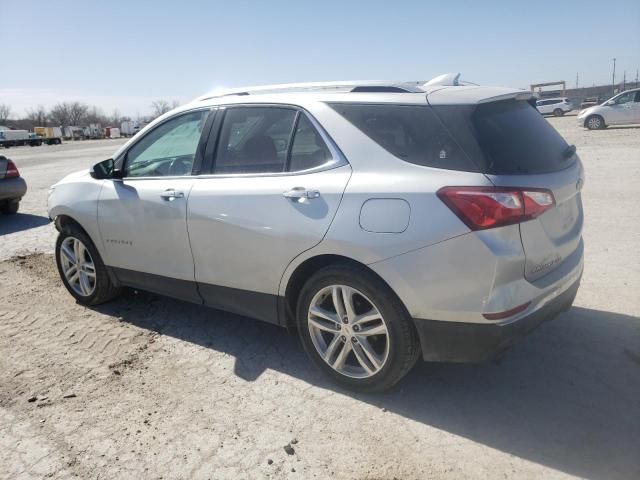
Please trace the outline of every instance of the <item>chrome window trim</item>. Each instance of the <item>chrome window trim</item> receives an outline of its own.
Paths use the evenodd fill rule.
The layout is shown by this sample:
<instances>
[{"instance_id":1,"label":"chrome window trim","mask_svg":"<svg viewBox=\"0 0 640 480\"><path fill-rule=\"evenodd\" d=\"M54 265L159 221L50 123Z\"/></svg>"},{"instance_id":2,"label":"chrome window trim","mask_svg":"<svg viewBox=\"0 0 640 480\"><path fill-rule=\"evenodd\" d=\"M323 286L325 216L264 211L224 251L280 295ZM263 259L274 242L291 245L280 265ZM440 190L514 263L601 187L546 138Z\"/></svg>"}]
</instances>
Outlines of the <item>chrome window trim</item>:
<instances>
[{"instance_id":1,"label":"chrome window trim","mask_svg":"<svg viewBox=\"0 0 640 480\"><path fill-rule=\"evenodd\" d=\"M183 111L164 120L126 149L115 161L119 162L122 158L122 166L129 150L147 135L166 122L179 116L201 110L212 110L216 109L223 113L227 108L246 107L268 107L293 109L306 116L319 133L330 152L332 157L329 161L310 169L287 172L251 173L222 174L208 173L195 175L173 176L153 176L145 177L141 176L129 177L123 177L120 181L147 180L160 180L210 178L246 178L296 176L316 173L341 167L349 164L345 156L317 119L302 107L293 104L277 103L239 103L201 107Z\"/></svg>"}]
</instances>

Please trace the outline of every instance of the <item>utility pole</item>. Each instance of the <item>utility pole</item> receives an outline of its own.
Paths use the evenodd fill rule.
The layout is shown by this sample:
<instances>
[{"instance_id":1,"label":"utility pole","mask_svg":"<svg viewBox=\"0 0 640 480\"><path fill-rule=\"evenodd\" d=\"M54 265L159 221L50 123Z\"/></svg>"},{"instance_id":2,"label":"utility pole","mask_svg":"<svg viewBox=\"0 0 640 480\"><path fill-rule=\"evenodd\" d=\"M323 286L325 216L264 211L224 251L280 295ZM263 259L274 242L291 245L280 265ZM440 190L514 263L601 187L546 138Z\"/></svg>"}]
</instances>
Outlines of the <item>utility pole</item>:
<instances>
[{"instance_id":1,"label":"utility pole","mask_svg":"<svg viewBox=\"0 0 640 480\"><path fill-rule=\"evenodd\" d=\"M612 84L612 95L615 95L615 73L616 59L614 56L613 61L613 65Z\"/></svg>"},{"instance_id":2,"label":"utility pole","mask_svg":"<svg viewBox=\"0 0 640 480\"><path fill-rule=\"evenodd\" d=\"M626 70L624 70L623 77L623 86L622 90L625 91L626 89Z\"/></svg>"},{"instance_id":3,"label":"utility pole","mask_svg":"<svg viewBox=\"0 0 640 480\"><path fill-rule=\"evenodd\" d=\"M638 88L639 72L638 68L636 71L635 86L637 88Z\"/></svg>"},{"instance_id":4,"label":"utility pole","mask_svg":"<svg viewBox=\"0 0 640 480\"><path fill-rule=\"evenodd\" d=\"M575 85L576 91L579 87L579 73L576 73L576 87Z\"/></svg>"}]
</instances>

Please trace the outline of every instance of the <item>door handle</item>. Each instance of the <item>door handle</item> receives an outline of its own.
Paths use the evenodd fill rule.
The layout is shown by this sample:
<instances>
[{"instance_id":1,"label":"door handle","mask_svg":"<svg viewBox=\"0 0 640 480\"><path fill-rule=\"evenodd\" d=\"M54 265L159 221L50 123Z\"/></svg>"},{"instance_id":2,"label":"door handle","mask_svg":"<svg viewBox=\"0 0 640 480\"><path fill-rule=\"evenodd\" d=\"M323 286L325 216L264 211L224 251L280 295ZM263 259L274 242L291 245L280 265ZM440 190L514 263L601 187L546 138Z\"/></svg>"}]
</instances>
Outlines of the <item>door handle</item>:
<instances>
[{"instance_id":1,"label":"door handle","mask_svg":"<svg viewBox=\"0 0 640 480\"><path fill-rule=\"evenodd\" d=\"M308 190L303 187L296 187L292 189L283 193L284 197L301 202L307 199L314 199L320 197L320 192L317 190Z\"/></svg>"},{"instance_id":2,"label":"door handle","mask_svg":"<svg viewBox=\"0 0 640 480\"><path fill-rule=\"evenodd\" d=\"M184 198L184 193L180 191L177 191L173 189L167 189L160 194L160 197L168 201L172 201L178 198Z\"/></svg>"}]
</instances>

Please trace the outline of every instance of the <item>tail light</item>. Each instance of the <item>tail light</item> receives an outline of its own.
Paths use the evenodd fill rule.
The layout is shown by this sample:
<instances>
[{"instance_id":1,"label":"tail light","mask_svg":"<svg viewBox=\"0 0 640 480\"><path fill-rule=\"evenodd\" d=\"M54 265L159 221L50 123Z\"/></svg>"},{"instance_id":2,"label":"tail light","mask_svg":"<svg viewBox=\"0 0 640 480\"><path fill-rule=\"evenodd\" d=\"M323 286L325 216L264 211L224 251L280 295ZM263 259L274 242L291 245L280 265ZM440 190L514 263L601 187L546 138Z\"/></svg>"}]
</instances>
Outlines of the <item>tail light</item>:
<instances>
[{"instance_id":1,"label":"tail light","mask_svg":"<svg viewBox=\"0 0 640 480\"><path fill-rule=\"evenodd\" d=\"M554 205L554 198L551 191L544 189L518 188L486 187L445 187L436 192L439 198L472 230L481 230L519 223L538 217Z\"/></svg>"},{"instance_id":2,"label":"tail light","mask_svg":"<svg viewBox=\"0 0 640 480\"><path fill-rule=\"evenodd\" d=\"M15 178L20 176L19 172L15 164L10 160L8 160L6 167L5 179L6 178Z\"/></svg>"}]
</instances>

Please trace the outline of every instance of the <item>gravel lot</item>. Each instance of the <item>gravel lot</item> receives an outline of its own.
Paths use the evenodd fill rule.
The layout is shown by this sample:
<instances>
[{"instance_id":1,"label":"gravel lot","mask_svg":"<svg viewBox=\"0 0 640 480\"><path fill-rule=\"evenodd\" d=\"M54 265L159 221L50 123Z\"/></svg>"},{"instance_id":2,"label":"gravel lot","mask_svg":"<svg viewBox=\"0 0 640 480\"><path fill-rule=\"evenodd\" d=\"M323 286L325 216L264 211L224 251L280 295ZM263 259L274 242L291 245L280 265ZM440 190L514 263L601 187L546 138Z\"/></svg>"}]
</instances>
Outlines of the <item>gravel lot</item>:
<instances>
[{"instance_id":1,"label":"gravel lot","mask_svg":"<svg viewBox=\"0 0 640 480\"><path fill-rule=\"evenodd\" d=\"M0 219L0 478L229 478L354 479L567 478L640 479L640 214L640 128L611 128L604 131L585 131L575 126L575 117L549 119L570 142L576 144L588 172L584 189L586 261L583 282L573 309L554 322L547 323L507 353L500 361L476 366L419 364L393 392L382 395L360 395L337 389L312 368L296 339L274 326L148 294L131 292L113 303L93 309L77 306L58 280L51 254L56 232L46 220L46 188L62 176L110 156L122 141L92 141L34 148L24 147L2 152L14 159L30 187L19 215Z\"/></svg>"}]
</instances>

